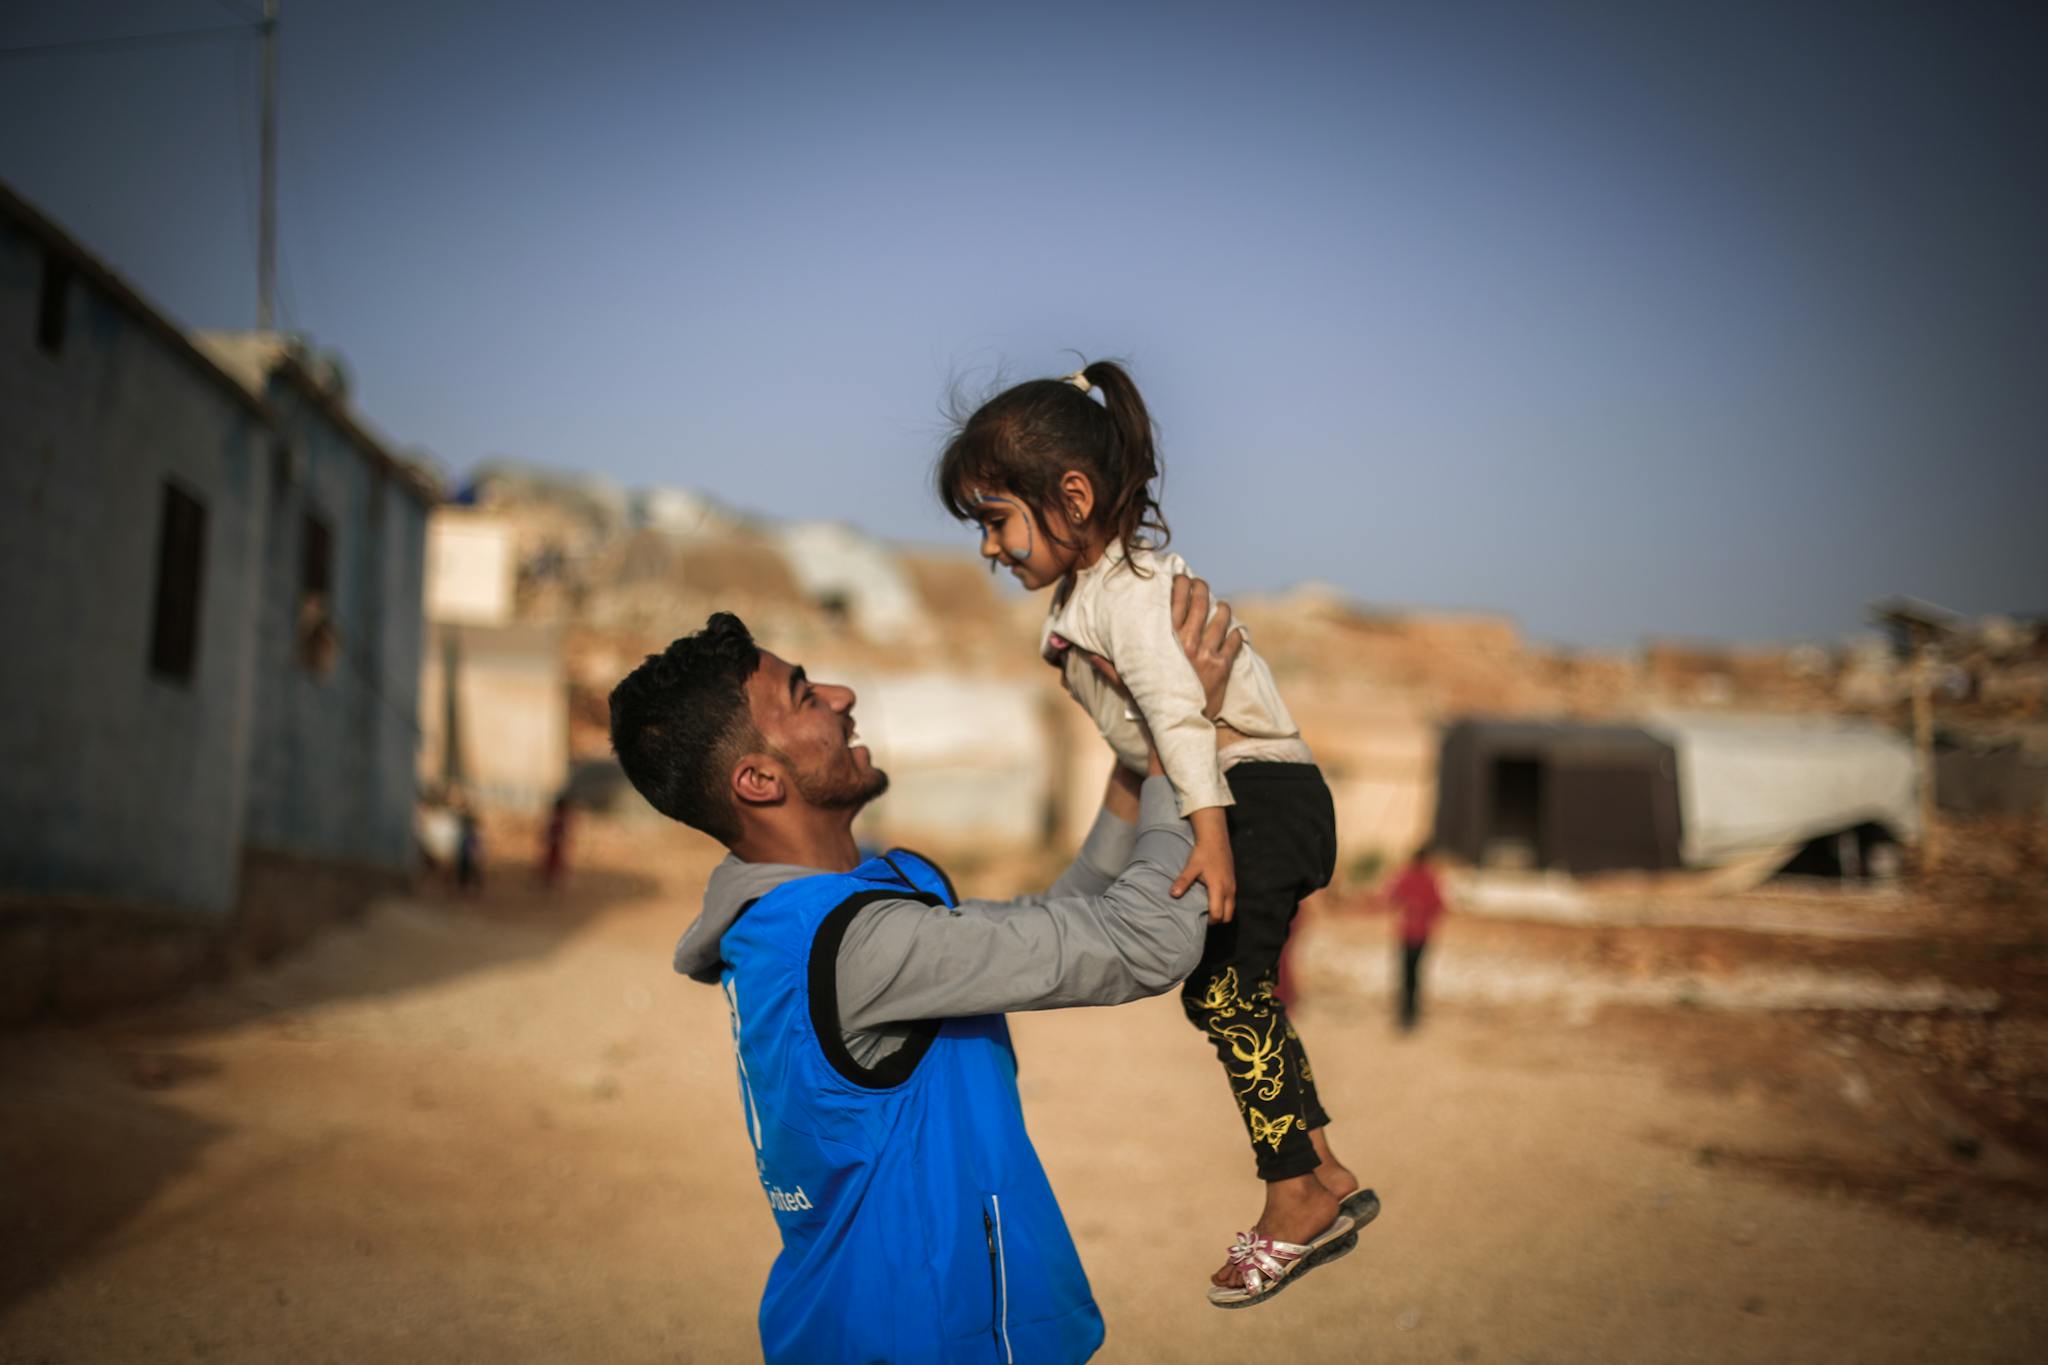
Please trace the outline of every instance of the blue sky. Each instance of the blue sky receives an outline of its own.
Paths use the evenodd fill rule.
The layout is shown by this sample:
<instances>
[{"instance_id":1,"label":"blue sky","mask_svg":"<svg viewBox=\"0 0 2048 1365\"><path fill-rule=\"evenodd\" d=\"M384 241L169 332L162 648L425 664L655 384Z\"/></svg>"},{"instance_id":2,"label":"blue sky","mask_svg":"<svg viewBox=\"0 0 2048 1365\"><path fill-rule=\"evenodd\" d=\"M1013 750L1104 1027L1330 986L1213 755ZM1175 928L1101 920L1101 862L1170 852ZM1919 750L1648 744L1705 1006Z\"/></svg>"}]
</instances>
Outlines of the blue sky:
<instances>
[{"instance_id":1,"label":"blue sky","mask_svg":"<svg viewBox=\"0 0 2048 1365\"><path fill-rule=\"evenodd\" d=\"M1907 591L1969 611L2048 608L2048 114L2038 94L2048 22L2024 4L863 5L490 4L283 0L283 321L345 355L370 418L457 471L498 454L694 488L773 515L840 518L897 538L971 545L926 492L948 387L1071 370L1071 352L1128 359L1161 424L1176 549L1237 592L1323 579L1373 604L1506 610L1543 638L1603 645L1660 635L1830 638L1859 628L1869 599ZM190 326L248 326L254 305L255 48L241 41L0 61L0 172ZM17 0L0 19L0 47L221 23L258 0Z\"/></svg>"}]
</instances>

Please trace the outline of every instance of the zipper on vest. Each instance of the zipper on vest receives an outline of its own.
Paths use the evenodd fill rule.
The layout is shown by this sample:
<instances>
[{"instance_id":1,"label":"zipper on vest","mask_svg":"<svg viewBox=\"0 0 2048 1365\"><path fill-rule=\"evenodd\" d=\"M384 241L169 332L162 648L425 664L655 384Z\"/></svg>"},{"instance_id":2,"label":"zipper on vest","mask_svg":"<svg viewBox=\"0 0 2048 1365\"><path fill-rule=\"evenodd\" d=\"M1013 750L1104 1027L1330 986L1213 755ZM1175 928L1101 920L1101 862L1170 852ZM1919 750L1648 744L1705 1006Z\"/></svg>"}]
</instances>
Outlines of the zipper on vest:
<instances>
[{"instance_id":1,"label":"zipper on vest","mask_svg":"<svg viewBox=\"0 0 2048 1365\"><path fill-rule=\"evenodd\" d=\"M1002 1310L999 1278L998 1257L992 1219L985 1204L982 1213L989 1264L992 1309L991 1334L998 1349L1002 1346L1001 1329L1001 1318Z\"/></svg>"},{"instance_id":2,"label":"zipper on vest","mask_svg":"<svg viewBox=\"0 0 2048 1365\"><path fill-rule=\"evenodd\" d=\"M990 1262L992 1295L996 1305L996 1315L992 1325L992 1335L1007 1365L1012 1365L1014 1359L1007 1331L1007 1317L1008 1313L1006 1261L1003 1243L999 1196L991 1194L982 1211Z\"/></svg>"}]
</instances>

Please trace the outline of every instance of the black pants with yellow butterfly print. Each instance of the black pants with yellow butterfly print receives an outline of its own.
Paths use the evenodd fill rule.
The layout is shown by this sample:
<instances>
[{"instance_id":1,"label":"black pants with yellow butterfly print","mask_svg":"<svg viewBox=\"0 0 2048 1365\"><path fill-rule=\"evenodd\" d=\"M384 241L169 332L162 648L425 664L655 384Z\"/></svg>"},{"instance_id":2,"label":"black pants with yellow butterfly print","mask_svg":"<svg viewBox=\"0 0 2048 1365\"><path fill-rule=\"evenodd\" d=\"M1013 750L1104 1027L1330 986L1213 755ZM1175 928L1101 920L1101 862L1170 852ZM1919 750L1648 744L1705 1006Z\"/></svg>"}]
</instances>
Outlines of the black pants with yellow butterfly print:
<instances>
[{"instance_id":1,"label":"black pants with yellow butterfly print","mask_svg":"<svg viewBox=\"0 0 2048 1365\"><path fill-rule=\"evenodd\" d=\"M1210 926L1202 960L1183 988L1181 1000L1188 1019L1213 1043L1249 1136L1261 1180L1272 1181L1308 1174L1320 1163L1307 1134L1330 1121L1318 1099L1309 1060L1284 1008L1273 992L1280 957L1302 898L1329 883L1337 860L1333 801L1318 767L1309 763L1243 762L1225 774L1236 803L1226 812L1237 878L1236 912L1232 923Z\"/></svg>"}]
</instances>

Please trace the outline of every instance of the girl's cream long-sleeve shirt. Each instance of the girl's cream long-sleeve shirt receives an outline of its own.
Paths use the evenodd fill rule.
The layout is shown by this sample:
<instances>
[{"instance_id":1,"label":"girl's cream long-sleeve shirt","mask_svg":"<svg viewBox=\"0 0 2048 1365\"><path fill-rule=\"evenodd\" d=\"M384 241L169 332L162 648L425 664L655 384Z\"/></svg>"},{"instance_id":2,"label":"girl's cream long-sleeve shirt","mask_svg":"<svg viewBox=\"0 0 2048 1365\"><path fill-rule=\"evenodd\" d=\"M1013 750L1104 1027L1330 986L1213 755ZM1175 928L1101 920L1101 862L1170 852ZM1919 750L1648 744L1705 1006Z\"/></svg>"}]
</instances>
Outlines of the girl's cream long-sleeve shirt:
<instances>
[{"instance_id":1,"label":"girl's cream long-sleeve shirt","mask_svg":"<svg viewBox=\"0 0 2048 1365\"><path fill-rule=\"evenodd\" d=\"M1041 637L1041 652L1062 667L1064 686L1087 710L1123 765L1142 773L1148 765L1147 747L1139 716L1149 728L1183 816L1200 809L1234 804L1223 770L1240 761L1313 761L1266 665L1247 641L1232 667L1218 720L1245 738L1219 756L1216 725L1203 716L1204 690L1173 631L1170 600L1173 577L1190 572L1181 556L1141 548L1127 558L1121 546L1113 543L1095 564L1077 574L1070 592L1049 611ZM1087 650L1109 659L1126 686L1138 713L1106 682L1077 650Z\"/></svg>"}]
</instances>

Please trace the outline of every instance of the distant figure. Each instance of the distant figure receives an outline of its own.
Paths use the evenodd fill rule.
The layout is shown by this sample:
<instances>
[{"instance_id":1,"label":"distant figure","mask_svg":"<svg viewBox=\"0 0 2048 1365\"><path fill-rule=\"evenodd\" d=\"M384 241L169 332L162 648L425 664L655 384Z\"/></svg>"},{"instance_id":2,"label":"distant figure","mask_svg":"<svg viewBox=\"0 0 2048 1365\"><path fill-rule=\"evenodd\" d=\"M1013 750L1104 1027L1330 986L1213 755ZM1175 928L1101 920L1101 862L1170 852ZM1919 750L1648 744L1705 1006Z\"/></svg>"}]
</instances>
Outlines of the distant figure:
<instances>
[{"instance_id":1,"label":"distant figure","mask_svg":"<svg viewBox=\"0 0 2048 1365\"><path fill-rule=\"evenodd\" d=\"M460 822L455 810L437 797L421 804L416 815L416 830L419 847L429 875L438 883L452 877L457 859L460 841Z\"/></svg>"},{"instance_id":2,"label":"distant figure","mask_svg":"<svg viewBox=\"0 0 2048 1365\"><path fill-rule=\"evenodd\" d=\"M566 869L566 849L571 815L568 796L559 794L553 803L545 828L541 868L541 880L551 888L559 883Z\"/></svg>"},{"instance_id":3,"label":"distant figure","mask_svg":"<svg viewBox=\"0 0 2048 1365\"><path fill-rule=\"evenodd\" d=\"M457 849L456 870L457 891L466 892L480 889L482 882L482 839L479 821L474 810L464 801L459 810L460 835Z\"/></svg>"},{"instance_id":4,"label":"distant figure","mask_svg":"<svg viewBox=\"0 0 2048 1365\"><path fill-rule=\"evenodd\" d=\"M1421 962L1433 928L1445 909L1439 880L1430 864L1433 846L1424 843L1385 891L1377 908L1398 911L1402 956L1402 991L1398 1019L1403 1032L1412 1031L1419 1017L1419 983Z\"/></svg>"}]
</instances>

